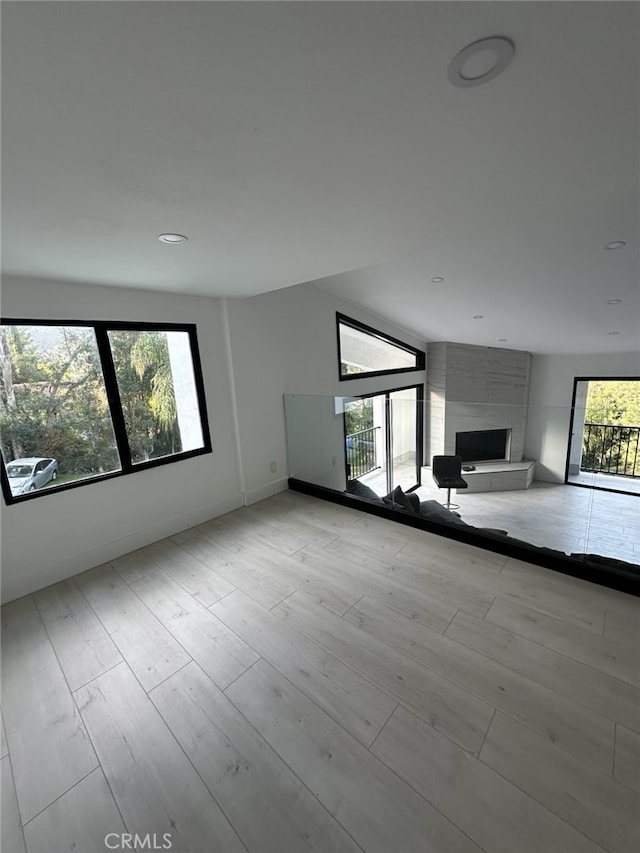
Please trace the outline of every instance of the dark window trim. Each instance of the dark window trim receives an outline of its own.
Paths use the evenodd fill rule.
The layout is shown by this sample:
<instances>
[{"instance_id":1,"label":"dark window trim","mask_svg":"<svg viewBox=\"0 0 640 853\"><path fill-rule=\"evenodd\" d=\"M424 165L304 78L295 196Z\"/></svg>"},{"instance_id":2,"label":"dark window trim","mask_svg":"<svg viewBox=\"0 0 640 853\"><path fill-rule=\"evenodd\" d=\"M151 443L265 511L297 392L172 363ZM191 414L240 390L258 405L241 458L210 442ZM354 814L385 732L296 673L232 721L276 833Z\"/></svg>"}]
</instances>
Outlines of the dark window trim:
<instances>
[{"instance_id":1,"label":"dark window trim","mask_svg":"<svg viewBox=\"0 0 640 853\"><path fill-rule=\"evenodd\" d=\"M31 493L17 496L12 495L3 457L0 466L0 478L5 504L11 505L80 487L170 464L211 453L212 448L201 361L197 338L197 325L189 323L156 323L128 321L88 321L53 319L40 320L1 317L0 325L71 327L94 329L117 450L121 465L121 470L93 476L76 481L39 489ZM114 365L108 337L108 331L175 331L186 332L189 336L190 349L203 438L203 447L137 463L132 462Z\"/></svg>"},{"instance_id":2,"label":"dark window trim","mask_svg":"<svg viewBox=\"0 0 640 853\"><path fill-rule=\"evenodd\" d=\"M348 381L371 377L378 377L404 373L423 371L425 367L425 352L403 342L398 339L336 311L336 324L339 381ZM412 354L416 357L416 367L398 368L375 371L370 371L354 374L342 375L342 361L340 331L341 324L347 326Z\"/></svg>"}]
</instances>

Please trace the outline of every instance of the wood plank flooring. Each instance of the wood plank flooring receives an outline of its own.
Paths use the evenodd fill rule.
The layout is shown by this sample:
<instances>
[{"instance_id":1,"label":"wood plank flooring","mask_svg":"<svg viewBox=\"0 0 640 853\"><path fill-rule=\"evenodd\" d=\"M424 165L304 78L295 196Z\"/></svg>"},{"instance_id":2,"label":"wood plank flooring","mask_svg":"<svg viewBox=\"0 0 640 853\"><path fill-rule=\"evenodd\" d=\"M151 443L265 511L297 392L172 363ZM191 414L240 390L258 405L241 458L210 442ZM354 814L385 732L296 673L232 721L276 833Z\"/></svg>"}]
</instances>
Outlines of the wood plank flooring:
<instances>
[{"instance_id":1,"label":"wood plank flooring","mask_svg":"<svg viewBox=\"0 0 640 853\"><path fill-rule=\"evenodd\" d=\"M167 836L178 853L439 853L630 853L640 846L640 602L637 598L295 493L287 492L201 525L5 606L2 610L2 850L11 853L105 853L117 841L138 833L137 850L163 844Z\"/></svg>"}]
</instances>

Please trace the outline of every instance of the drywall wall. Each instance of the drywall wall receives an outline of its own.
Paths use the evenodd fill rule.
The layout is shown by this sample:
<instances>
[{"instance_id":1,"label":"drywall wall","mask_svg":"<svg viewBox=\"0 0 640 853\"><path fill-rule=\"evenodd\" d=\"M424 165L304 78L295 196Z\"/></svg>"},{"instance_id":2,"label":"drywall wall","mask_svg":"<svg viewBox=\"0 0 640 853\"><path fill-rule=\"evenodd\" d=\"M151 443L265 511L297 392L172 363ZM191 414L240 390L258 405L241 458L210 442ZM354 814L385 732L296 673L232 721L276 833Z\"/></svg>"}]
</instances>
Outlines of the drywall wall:
<instances>
[{"instance_id":1,"label":"drywall wall","mask_svg":"<svg viewBox=\"0 0 640 853\"><path fill-rule=\"evenodd\" d=\"M5 318L80 320L113 320L196 323L214 453L102 482L2 508L2 601L10 600L242 505L242 492L234 430L229 370L225 343L224 312L221 300L116 288L89 287L71 283L6 278L2 290L2 313Z\"/></svg>"},{"instance_id":2,"label":"drywall wall","mask_svg":"<svg viewBox=\"0 0 640 853\"><path fill-rule=\"evenodd\" d=\"M300 285L242 300L228 299L232 355L237 397L238 415L247 502L251 503L279 488L287 476L287 460L283 398L283 394L346 396L372 393L425 382L425 371L410 372L384 377L340 381L338 376L336 310L420 349L425 349L425 343L384 320L313 285ZM271 463L275 463L276 473L271 472Z\"/></svg>"},{"instance_id":3,"label":"drywall wall","mask_svg":"<svg viewBox=\"0 0 640 853\"><path fill-rule=\"evenodd\" d=\"M627 353L534 356L532 360L529 403L529 414L525 446L525 457L537 460L536 479L552 482L564 482L574 378L578 376L595 378L599 377L640 376L640 352Z\"/></svg>"}]
</instances>

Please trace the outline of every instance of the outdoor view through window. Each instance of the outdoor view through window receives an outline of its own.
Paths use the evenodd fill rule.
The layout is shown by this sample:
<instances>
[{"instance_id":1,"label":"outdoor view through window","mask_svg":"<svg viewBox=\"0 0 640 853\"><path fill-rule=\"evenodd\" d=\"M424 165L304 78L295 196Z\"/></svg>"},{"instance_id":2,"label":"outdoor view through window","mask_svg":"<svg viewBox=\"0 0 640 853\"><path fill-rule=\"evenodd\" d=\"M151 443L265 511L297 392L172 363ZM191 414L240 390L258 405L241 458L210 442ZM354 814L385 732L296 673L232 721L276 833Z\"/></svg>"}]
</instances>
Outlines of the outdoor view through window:
<instances>
[{"instance_id":1,"label":"outdoor view through window","mask_svg":"<svg viewBox=\"0 0 640 853\"><path fill-rule=\"evenodd\" d=\"M109 336L132 461L134 465L152 459L202 447L203 439L199 415L196 388L187 333L181 332L129 331L109 331Z\"/></svg>"},{"instance_id":2,"label":"outdoor view through window","mask_svg":"<svg viewBox=\"0 0 640 853\"><path fill-rule=\"evenodd\" d=\"M189 332L131 328L110 330L98 325L4 325L0 326L0 445L12 498L29 493L119 472L124 473L151 461L205 448L203 430ZM109 354L116 374L109 367Z\"/></svg>"},{"instance_id":3,"label":"outdoor view through window","mask_svg":"<svg viewBox=\"0 0 640 853\"><path fill-rule=\"evenodd\" d=\"M338 343L340 374L340 379L348 379L366 375L377 375L424 368L424 354L413 348L356 321L338 314L337 318L338 328Z\"/></svg>"}]
</instances>

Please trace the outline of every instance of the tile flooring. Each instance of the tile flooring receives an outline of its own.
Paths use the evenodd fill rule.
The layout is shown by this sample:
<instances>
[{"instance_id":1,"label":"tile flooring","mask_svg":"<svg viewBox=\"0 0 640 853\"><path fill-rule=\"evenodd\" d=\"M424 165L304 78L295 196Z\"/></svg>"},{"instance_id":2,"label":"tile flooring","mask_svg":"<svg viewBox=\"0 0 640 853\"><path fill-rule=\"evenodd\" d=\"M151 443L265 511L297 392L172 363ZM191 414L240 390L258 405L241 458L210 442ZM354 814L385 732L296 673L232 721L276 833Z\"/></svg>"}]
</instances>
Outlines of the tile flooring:
<instances>
[{"instance_id":1,"label":"tile flooring","mask_svg":"<svg viewBox=\"0 0 640 853\"><path fill-rule=\"evenodd\" d=\"M541 546L552 548L567 553L593 553L615 558L640 565L640 494L625 494L561 484L535 481L528 490L475 493L459 492L451 497L459 506L458 512L464 521L477 527L491 527L507 530L511 536ZM422 486L416 491L421 500L435 500L444 504L447 491L439 490L430 478L430 469L422 469ZM372 472L360 479L380 495L387 494L385 474ZM401 475L406 483L416 478L402 468ZM608 483L603 474L598 483Z\"/></svg>"}]
</instances>

